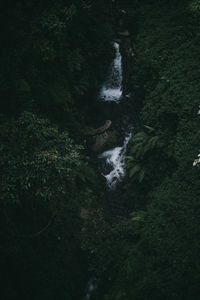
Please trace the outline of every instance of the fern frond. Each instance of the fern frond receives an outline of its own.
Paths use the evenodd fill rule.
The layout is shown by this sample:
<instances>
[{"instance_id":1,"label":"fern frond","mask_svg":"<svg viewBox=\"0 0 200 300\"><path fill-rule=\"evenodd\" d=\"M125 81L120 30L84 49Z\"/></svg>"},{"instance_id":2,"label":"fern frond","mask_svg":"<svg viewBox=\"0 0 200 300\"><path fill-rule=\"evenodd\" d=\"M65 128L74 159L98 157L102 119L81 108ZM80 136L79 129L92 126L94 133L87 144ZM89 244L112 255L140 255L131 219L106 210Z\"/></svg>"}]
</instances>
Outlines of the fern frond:
<instances>
[{"instance_id":1,"label":"fern frond","mask_svg":"<svg viewBox=\"0 0 200 300\"><path fill-rule=\"evenodd\" d=\"M159 137L157 136L153 136L155 137L150 138L147 145L147 151L156 147L157 143L159 139Z\"/></svg>"},{"instance_id":2,"label":"fern frond","mask_svg":"<svg viewBox=\"0 0 200 300\"><path fill-rule=\"evenodd\" d=\"M135 159L131 156L126 156L126 160L134 161L133 160Z\"/></svg>"},{"instance_id":3,"label":"fern frond","mask_svg":"<svg viewBox=\"0 0 200 300\"><path fill-rule=\"evenodd\" d=\"M130 150L131 155L132 154L135 154L140 148L141 150L142 144L135 144L137 145L133 145Z\"/></svg>"},{"instance_id":4,"label":"fern frond","mask_svg":"<svg viewBox=\"0 0 200 300\"><path fill-rule=\"evenodd\" d=\"M151 132L153 132L155 129L147 125L145 125L143 126Z\"/></svg>"},{"instance_id":5,"label":"fern frond","mask_svg":"<svg viewBox=\"0 0 200 300\"><path fill-rule=\"evenodd\" d=\"M139 171L138 180L140 184L143 180L145 176L146 171L145 168L142 168L140 172Z\"/></svg>"},{"instance_id":6,"label":"fern frond","mask_svg":"<svg viewBox=\"0 0 200 300\"><path fill-rule=\"evenodd\" d=\"M134 134L133 140L134 142L143 141L147 138L147 134L144 132L141 132L137 133L135 136Z\"/></svg>"},{"instance_id":7,"label":"fern frond","mask_svg":"<svg viewBox=\"0 0 200 300\"><path fill-rule=\"evenodd\" d=\"M141 167L138 163L137 165L136 165L131 169L129 173L129 177L131 178L140 171Z\"/></svg>"}]
</instances>

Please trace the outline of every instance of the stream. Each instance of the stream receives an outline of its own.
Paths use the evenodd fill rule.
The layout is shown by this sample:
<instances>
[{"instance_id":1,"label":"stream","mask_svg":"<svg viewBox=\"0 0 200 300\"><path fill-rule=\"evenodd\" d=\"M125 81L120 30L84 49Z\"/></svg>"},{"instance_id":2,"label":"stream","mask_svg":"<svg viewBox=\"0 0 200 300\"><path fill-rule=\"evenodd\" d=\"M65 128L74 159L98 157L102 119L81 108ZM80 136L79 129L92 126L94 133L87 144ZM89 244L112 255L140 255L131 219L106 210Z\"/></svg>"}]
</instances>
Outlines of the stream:
<instances>
[{"instance_id":1,"label":"stream","mask_svg":"<svg viewBox=\"0 0 200 300\"><path fill-rule=\"evenodd\" d=\"M97 156L102 167L102 175L105 177L107 185L110 191L114 191L118 183L122 181L122 180L125 175L125 168L124 168L127 146L132 136L132 128L126 126L124 141L122 146L118 146L109 150L105 151ZM122 81L123 77L122 70L122 60L119 43L114 42L115 53L115 57L110 67L108 76L101 89L99 95L100 100L105 101L109 101L115 102L118 106L122 97ZM96 287L96 278L92 277L88 283L85 300L90 300L92 293Z\"/></svg>"},{"instance_id":2,"label":"stream","mask_svg":"<svg viewBox=\"0 0 200 300\"><path fill-rule=\"evenodd\" d=\"M124 166L125 162L125 158L127 146L132 136L131 130L125 131L125 136L124 141L122 146L118 146L112 149L105 151L97 157L102 160L108 166L109 172L104 173L102 174L106 179L107 184L110 189L114 189L117 183L121 181L125 174ZM115 42L114 44L115 52L115 57L110 67L109 74L100 91L100 98L104 101L112 101L119 104L122 97L122 57L120 52L120 48L119 44Z\"/></svg>"}]
</instances>

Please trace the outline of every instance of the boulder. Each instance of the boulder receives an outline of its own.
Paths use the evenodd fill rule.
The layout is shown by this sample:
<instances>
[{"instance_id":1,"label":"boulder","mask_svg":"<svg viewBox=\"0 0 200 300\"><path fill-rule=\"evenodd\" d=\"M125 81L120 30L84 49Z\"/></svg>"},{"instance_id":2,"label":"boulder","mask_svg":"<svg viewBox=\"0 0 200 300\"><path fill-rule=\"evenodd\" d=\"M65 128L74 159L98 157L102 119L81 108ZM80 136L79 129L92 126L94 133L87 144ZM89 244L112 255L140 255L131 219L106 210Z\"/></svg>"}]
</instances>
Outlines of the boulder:
<instances>
[{"instance_id":1,"label":"boulder","mask_svg":"<svg viewBox=\"0 0 200 300\"><path fill-rule=\"evenodd\" d=\"M102 150L107 142L108 142L109 138L113 135L111 133L107 133L105 130L105 132L96 136L94 145L93 145L92 149L94 152L98 152Z\"/></svg>"},{"instance_id":2,"label":"boulder","mask_svg":"<svg viewBox=\"0 0 200 300\"><path fill-rule=\"evenodd\" d=\"M87 144L89 149L93 152L98 153L107 149L114 147L120 143L121 139L119 132L114 129L111 130L111 126L112 122L111 120L107 120L103 126L99 127L96 129L90 130L87 134Z\"/></svg>"},{"instance_id":3,"label":"boulder","mask_svg":"<svg viewBox=\"0 0 200 300\"><path fill-rule=\"evenodd\" d=\"M89 130L88 135L96 136L94 135L102 134L107 130L109 129L112 123L112 121L110 120L106 120L105 124L102 126L96 129L90 131Z\"/></svg>"}]
</instances>

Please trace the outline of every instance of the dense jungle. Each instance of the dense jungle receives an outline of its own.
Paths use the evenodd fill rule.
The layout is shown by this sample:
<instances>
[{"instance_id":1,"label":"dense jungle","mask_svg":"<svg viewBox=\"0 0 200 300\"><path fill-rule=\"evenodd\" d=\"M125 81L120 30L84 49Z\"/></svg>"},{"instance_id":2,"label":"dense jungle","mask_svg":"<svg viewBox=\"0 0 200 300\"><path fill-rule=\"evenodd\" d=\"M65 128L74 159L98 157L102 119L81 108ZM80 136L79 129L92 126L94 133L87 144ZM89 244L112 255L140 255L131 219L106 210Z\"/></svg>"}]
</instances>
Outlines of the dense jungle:
<instances>
[{"instance_id":1,"label":"dense jungle","mask_svg":"<svg viewBox=\"0 0 200 300\"><path fill-rule=\"evenodd\" d=\"M5 300L195 300L200 298L200 99L200 0L194 0L45 0L41 1L7 0L0 3L1 40L0 57L0 177L0 299Z\"/></svg>"}]
</instances>

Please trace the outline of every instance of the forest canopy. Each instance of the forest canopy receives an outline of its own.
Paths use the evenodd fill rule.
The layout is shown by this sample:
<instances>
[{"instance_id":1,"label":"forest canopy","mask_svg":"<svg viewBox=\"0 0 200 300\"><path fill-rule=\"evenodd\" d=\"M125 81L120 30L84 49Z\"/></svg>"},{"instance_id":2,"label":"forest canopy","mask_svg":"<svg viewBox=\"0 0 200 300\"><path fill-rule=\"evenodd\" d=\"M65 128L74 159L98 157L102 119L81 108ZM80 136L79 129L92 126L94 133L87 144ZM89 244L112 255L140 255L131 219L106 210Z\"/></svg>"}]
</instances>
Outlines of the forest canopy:
<instances>
[{"instance_id":1,"label":"forest canopy","mask_svg":"<svg viewBox=\"0 0 200 300\"><path fill-rule=\"evenodd\" d=\"M0 257L1 283L0 298L7 300L29 299L34 300L79 300L83 299L100 300L178 300L188 300L199 299L200 287L200 245L199 238L200 190L199 186L200 144L199 125L200 121L199 44L200 0L173 1L87 0L29 1L19 0L0 4L1 39L0 60L1 65L0 76L0 167L1 171L0 192ZM105 167L100 165L98 154L91 150L97 139L111 138L102 151L121 147L128 128L132 135L124 153L123 167L125 176L115 188L109 189L103 176ZM115 55L114 42L119 44L119 54L122 58L122 94L118 103L108 102L99 100L99 92L111 69ZM104 131L104 124L110 124Z\"/></svg>"}]
</instances>

